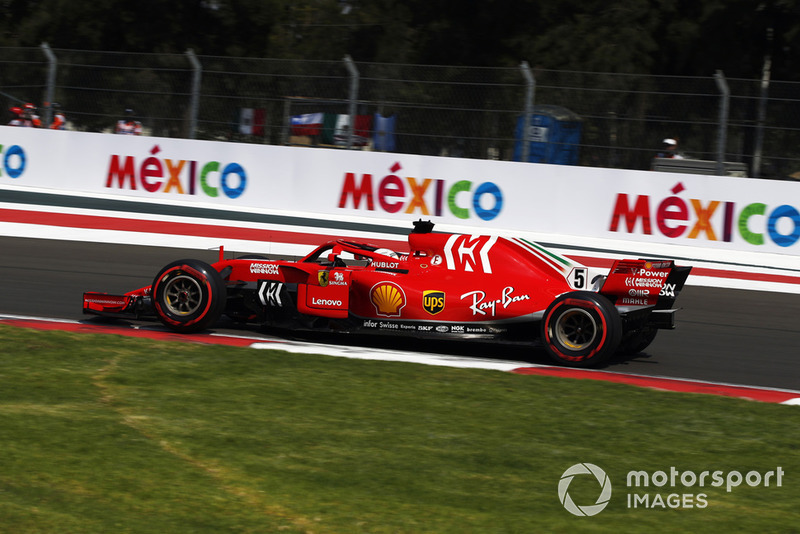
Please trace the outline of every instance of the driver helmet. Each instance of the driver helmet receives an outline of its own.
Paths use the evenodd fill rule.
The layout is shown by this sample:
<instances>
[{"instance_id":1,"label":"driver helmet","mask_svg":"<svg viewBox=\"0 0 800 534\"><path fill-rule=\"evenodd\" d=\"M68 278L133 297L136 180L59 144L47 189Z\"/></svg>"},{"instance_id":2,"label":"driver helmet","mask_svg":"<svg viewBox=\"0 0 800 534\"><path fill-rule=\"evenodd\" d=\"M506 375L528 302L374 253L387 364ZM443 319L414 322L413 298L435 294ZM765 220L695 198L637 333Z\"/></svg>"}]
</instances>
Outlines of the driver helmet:
<instances>
[{"instance_id":1,"label":"driver helmet","mask_svg":"<svg viewBox=\"0 0 800 534\"><path fill-rule=\"evenodd\" d=\"M394 251L390 249L386 248L379 248L374 251L376 254L380 254L386 256L393 257L391 258L399 259L399 255Z\"/></svg>"}]
</instances>

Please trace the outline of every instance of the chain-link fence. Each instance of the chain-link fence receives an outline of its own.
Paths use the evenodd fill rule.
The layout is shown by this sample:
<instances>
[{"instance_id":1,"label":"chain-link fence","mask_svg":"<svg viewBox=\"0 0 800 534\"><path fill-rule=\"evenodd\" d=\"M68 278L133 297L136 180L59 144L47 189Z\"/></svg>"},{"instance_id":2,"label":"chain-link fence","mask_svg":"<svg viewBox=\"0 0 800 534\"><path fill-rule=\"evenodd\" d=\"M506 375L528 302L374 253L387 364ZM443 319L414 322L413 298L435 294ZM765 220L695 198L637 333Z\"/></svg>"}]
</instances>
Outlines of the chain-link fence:
<instances>
[{"instance_id":1,"label":"chain-link fence","mask_svg":"<svg viewBox=\"0 0 800 534\"><path fill-rule=\"evenodd\" d=\"M688 158L746 163L750 176L785 179L800 171L800 83L725 78L720 73L706 77L675 77L528 69L524 62L517 68L432 66L342 61L290 60L196 56L190 51L184 54L138 54L42 48L0 48L0 93L9 108L27 101L37 103L45 120L53 113L47 102L56 101L67 114L69 129L111 132L126 108L132 109L149 135L273 144L298 144L392 151L404 153L512 160L542 161L631 169L648 169L664 137L676 138ZM554 117L555 125L572 121L570 138L560 139L553 128L544 136L540 114L556 108L567 114ZM537 143L570 145L574 159L562 162L528 149ZM528 133L531 145L519 141L523 131Z\"/></svg>"}]
</instances>

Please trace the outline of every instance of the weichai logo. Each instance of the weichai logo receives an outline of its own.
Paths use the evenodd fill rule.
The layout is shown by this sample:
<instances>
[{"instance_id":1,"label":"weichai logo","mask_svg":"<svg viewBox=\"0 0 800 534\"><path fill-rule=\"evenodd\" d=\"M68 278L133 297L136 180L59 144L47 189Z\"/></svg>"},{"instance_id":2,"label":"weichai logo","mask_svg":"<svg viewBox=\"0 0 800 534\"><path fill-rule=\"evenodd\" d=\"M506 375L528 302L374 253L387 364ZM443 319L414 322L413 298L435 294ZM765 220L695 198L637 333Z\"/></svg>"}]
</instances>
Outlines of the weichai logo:
<instances>
[{"instance_id":1,"label":"weichai logo","mask_svg":"<svg viewBox=\"0 0 800 534\"><path fill-rule=\"evenodd\" d=\"M468 180L460 180L450 184L441 179L402 177L397 174L402 168L401 163L396 163L389 169L391 173L378 180L368 173L363 174L359 177L356 173L347 172L344 177L338 207L347 209L349 199L354 209L376 210L376 203L386 213L397 213L402 211L408 214L418 212L422 215L442 216L447 208L452 215L461 219L468 219L474 215L485 221L495 219L503 208L503 193L494 182L485 182L478 184Z\"/></svg>"},{"instance_id":2,"label":"weichai logo","mask_svg":"<svg viewBox=\"0 0 800 534\"><path fill-rule=\"evenodd\" d=\"M25 170L27 162L26 154L23 148L18 145L12 145L8 147L0 144L0 154L2 165L0 168L0 176L6 175L11 178L19 178Z\"/></svg>"},{"instance_id":3,"label":"weichai logo","mask_svg":"<svg viewBox=\"0 0 800 534\"><path fill-rule=\"evenodd\" d=\"M673 195L663 199L656 206L649 195L638 195L635 199L624 193L618 193L609 228L611 232L625 231L635 233L638 224L643 234L652 236L654 227L663 235L670 238L706 239L710 241L733 242L737 237L752 245L764 245L768 239L778 246L787 247L795 245L800 239L800 212L793 206L786 204L772 207L758 201L742 206L730 201L704 201L697 199L686 199L676 196L686 190L681 182L671 189ZM624 220L624 228L620 231L620 225Z\"/></svg>"},{"instance_id":4,"label":"weichai logo","mask_svg":"<svg viewBox=\"0 0 800 534\"><path fill-rule=\"evenodd\" d=\"M156 144L150 151L150 155L139 163L134 156L111 155L107 176L106 187L135 190L140 186L151 194L156 192L195 195L201 193L209 197L217 197L222 194L232 199L242 196L247 184L246 170L238 163L223 164L217 161L211 161L203 163L191 160L179 160L156 157L162 149Z\"/></svg>"}]
</instances>

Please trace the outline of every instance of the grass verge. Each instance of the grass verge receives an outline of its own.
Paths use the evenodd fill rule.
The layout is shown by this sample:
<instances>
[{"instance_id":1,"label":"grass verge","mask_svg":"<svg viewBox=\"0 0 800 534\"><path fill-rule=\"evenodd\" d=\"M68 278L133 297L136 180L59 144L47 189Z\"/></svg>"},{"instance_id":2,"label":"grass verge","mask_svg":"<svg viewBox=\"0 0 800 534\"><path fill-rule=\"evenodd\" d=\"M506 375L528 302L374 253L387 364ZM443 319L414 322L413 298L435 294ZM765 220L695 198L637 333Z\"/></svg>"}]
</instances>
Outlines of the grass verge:
<instances>
[{"instance_id":1,"label":"grass verge","mask_svg":"<svg viewBox=\"0 0 800 534\"><path fill-rule=\"evenodd\" d=\"M644 532L797 532L800 524L800 428L797 407L764 404L734 399L653 391L615 384L404 364L58 332L40 332L0 325L0 533L293 533L417 533ZM566 468L583 461L598 465L608 473L614 490L607 508L593 517L574 517L561 506L556 490ZM682 485L681 472L759 473L760 485L713 486L710 474L703 487ZM629 471L669 472L673 466L678 471L677 486L626 487ZM592 476L577 476L568 491L577 505L594 504L601 488ZM763 485L764 474L782 468L782 484Z\"/></svg>"}]
</instances>

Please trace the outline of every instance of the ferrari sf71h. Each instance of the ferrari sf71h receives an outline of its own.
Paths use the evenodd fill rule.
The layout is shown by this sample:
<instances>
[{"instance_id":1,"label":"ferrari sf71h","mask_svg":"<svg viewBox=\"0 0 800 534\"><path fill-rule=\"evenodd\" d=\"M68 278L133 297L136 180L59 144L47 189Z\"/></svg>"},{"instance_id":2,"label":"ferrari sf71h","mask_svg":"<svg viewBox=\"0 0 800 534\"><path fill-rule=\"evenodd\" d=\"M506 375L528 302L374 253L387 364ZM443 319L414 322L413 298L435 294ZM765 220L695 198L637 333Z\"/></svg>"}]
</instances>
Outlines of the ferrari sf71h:
<instances>
[{"instance_id":1,"label":"ferrari sf71h","mask_svg":"<svg viewBox=\"0 0 800 534\"><path fill-rule=\"evenodd\" d=\"M236 321L298 331L382 334L455 340L484 340L544 346L554 360L568 366L596 366L615 353L637 354L652 342L658 330L675 328L675 301L691 270L666 259L616 259L607 274L593 276L587 267L553 253L526 239L434 233L432 223L418 220L408 239L408 250L399 252L359 242L341 239L327 242L299 261L272 260L256 256L222 259L213 264L191 259L174 261L159 271L151 284L120 296L94 292L84 293L83 313L134 318L156 317L171 330L187 334L210 328L224 314Z\"/></svg>"}]
</instances>

